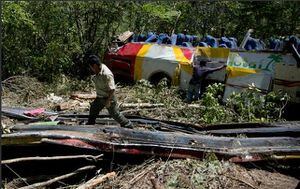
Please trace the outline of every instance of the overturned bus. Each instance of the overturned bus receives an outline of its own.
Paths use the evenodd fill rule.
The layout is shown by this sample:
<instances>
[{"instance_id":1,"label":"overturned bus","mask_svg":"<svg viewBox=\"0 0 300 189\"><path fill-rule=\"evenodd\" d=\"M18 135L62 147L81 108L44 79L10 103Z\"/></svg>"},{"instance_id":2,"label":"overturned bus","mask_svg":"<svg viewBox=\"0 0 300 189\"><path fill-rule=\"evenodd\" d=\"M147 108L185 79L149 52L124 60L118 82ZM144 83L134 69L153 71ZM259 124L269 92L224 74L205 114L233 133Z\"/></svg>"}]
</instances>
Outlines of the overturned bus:
<instances>
[{"instance_id":1,"label":"overturned bus","mask_svg":"<svg viewBox=\"0 0 300 189\"><path fill-rule=\"evenodd\" d=\"M208 80L225 83L224 101L234 91L238 92L246 88L250 85L254 85L263 92L268 92L274 90L282 90L290 95L292 102L300 103L300 63L293 53L280 51L272 51L268 50L260 51L256 51L236 50L225 48L195 47L185 47L174 45L160 44L140 42L131 42L125 44L114 51L106 53L105 58L105 62L111 69L116 76L126 80L135 81L142 79L146 79L153 83L158 83L161 79L166 78L171 83L180 87L181 89L186 90L190 79L192 75L192 67L194 58L199 57L208 58L212 61L206 65L210 67L216 67L226 63L227 68L213 73L208 76Z\"/></svg>"}]
</instances>

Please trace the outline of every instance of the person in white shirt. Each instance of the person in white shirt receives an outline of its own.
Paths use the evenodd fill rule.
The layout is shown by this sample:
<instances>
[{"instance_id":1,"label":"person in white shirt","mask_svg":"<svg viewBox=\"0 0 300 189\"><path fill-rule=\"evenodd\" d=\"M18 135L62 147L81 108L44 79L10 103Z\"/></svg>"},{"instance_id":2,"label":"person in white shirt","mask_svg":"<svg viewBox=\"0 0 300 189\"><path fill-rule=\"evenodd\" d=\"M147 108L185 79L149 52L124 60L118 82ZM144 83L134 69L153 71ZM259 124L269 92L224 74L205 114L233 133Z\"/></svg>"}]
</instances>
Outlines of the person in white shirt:
<instances>
[{"instance_id":1,"label":"person in white shirt","mask_svg":"<svg viewBox=\"0 0 300 189\"><path fill-rule=\"evenodd\" d=\"M115 95L115 91L116 87L115 85L113 73L110 70L105 64L100 63L98 56L94 55L90 55L87 57L87 61L90 67L90 68L93 72L95 74L92 79L95 85L97 96L95 100L91 103L91 105L89 113L89 118L87 124L91 125L95 124L96 119L100 111L105 107L106 107L109 113L122 127L133 128L131 121L124 117L119 111Z\"/></svg>"}]
</instances>

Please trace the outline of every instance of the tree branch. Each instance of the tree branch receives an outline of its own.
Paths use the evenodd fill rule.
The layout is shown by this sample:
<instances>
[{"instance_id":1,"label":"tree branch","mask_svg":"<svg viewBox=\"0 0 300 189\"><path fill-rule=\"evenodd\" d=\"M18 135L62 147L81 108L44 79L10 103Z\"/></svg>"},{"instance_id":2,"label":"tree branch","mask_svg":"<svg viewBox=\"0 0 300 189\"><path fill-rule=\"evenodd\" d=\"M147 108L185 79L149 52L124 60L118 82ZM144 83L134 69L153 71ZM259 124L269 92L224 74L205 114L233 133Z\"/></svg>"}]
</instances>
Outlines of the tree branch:
<instances>
[{"instance_id":1,"label":"tree branch","mask_svg":"<svg viewBox=\"0 0 300 189\"><path fill-rule=\"evenodd\" d=\"M95 166L86 166L81 168L80 168L76 170L73 172L60 176L54 178L47 181L43 182L36 183L28 186L22 187L19 189L31 189L38 188L50 185L58 181L68 178L77 174L84 171L91 170L97 167Z\"/></svg>"},{"instance_id":2,"label":"tree branch","mask_svg":"<svg viewBox=\"0 0 300 189\"><path fill-rule=\"evenodd\" d=\"M108 179L116 176L116 173L114 172L109 172L111 173L107 173L106 175L96 178L94 178L83 184L77 187L76 189L90 189L94 188L103 182Z\"/></svg>"},{"instance_id":3,"label":"tree branch","mask_svg":"<svg viewBox=\"0 0 300 189\"><path fill-rule=\"evenodd\" d=\"M2 164L8 164L21 162L28 161L41 161L56 160L73 159L78 159L82 158L91 161L95 161L100 160L98 159L104 155L102 154L97 156L87 155L80 155L66 156L62 156L44 157L28 157L18 158L6 160L2 160L1 163Z\"/></svg>"}]
</instances>

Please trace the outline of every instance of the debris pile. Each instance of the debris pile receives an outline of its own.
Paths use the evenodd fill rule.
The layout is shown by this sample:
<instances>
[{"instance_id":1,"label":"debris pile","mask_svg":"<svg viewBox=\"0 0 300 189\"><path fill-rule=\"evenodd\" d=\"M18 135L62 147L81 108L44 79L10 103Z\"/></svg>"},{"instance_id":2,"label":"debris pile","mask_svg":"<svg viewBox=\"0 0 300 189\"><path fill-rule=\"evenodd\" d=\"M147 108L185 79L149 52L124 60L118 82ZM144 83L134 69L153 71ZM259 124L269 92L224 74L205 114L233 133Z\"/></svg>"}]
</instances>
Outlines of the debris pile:
<instances>
[{"instance_id":1,"label":"debris pile","mask_svg":"<svg viewBox=\"0 0 300 189\"><path fill-rule=\"evenodd\" d=\"M201 125L161 119L159 115L154 118L141 116L145 112L156 112L155 116L166 110L170 112L170 104L158 102L129 100L133 97L120 95L124 103L120 103L120 108L126 116L136 126L133 130L120 127L106 112L101 112L96 121L96 125L83 125L87 121L89 102L96 96L92 93L73 93L70 97L58 96L54 93L48 95L40 94L40 102L32 100L30 108L17 107L19 98L12 99L6 92L4 107L2 107L2 124L4 131L2 138L2 159L3 187L8 188L119 188L251 188L296 188L300 178L299 174L300 166L300 122L250 123L236 123ZM196 109L203 108L198 104L192 104L182 107L173 99L169 99L171 103L176 103L182 112L187 108ZM164 98L162 93L158 93L160 98ZM57 111L60 105L62 111ZM39 106L44 102L46 106Z\"/></svg>"},{"instance_id":2,"label":"debris pile","mask_svg":"<svg viewBox=\"0 0 300 189\"><path fill-rule=\"evenodd\" d=\"M35 101L46 96L46 89L44 85L40 82L37 81L37 79L31 77L21 76L13 76L2 81L3 90L2 93L2 100L4 105L7 106L12 106L16 104L23 104L25 105L33 103L35 104Z\"/></svg>"},{"instance_id":3,"label":"debris pile","mask_svg":"<svg viewBox=\"0 0 300 189\"><path fill-rule=\"evenodd\" d=\"M299 161L300 147L300 122L268 123L219 124L202 127L186 124L137 116L127 116L136 126L134 130L119 127L117 123L106 114L100 114L96 121L96 125L81 125L82 122L87 120L88 114L70 114L43 111L44 117L53 118L50 122L41 121L41 117L31 117L23 113L35 113L38 111L21 108L3 108L2 113L11 118L24 119L36 123L27 123L10 127L11 133L2 135L2 147L5 152L1 163L5 166L4 173L11 172L4 176L9 180L7 184L11 185L16 182L14 171L25 178L22 187L56 186L62 180L69 184L81 185L81 187L101 185L101 183L110 184L117 187L130 188L144 184L156 188L185 188L205 187L217 183L216 186L233 187L241 184L254 189L260 181L247 178L242 179L231 174L227 175L230 170L229 162L234 162L238 163L279 161L296 163L294 169L299 172L300 166ZM143 170L136 169L142 172L125 176L130 172L114 172L116 168L103 165L115 160L117 156L122 156L140 158L145 158L153 156L157 158L168 159L163 163L159 160L154 162ZM41 167L47 167L42 170L26 173L19 168L28 164L38 162ZM213 165L215 161L221 169L215 172L200 172L204 170L196 167ZM215 154L216 159L212 161L204 162L189 159L203 159L208 154ZM64 169L49 170L48 166L54 164L64 165ZM78 175L85 175L86 180L80 183L73 181ZM288 184L297 186L298 180L287 177ZM122 183L110 178L114 178L116 173L119 180L125 179L129 182ZM36 176L43 174L47 175L42 181L37 180ZM234 180L232 184L225 182L228 178ZM229 160L221 164L217 159ZM187 159L169 161L170 158ZM160 181L160 174L164 175L164 179ZM104 174L98 175L97 171L102 173L103 168ZM267 186L274 186L271 184L263 183ZM13 151L20 152L14 155ZM76 162L70 165L71 160ZM207 177L201 178L207 173ZM181 165L180 169L176 164ZM182 165L184 161L187 165ZM189 171L193 172L190 176Z\"/></svg>"},{"instance_id":4,"label":"debris pile","mask_svg":"<svg viewBox=\"0 0 300 189\"><path fill-rule=\"evenodd\" d=\"M206 158L206 160L201 161L192 159L180 160L156 161L151 159L138 166L124 168L117 177L102 185L103 186L108 185L113 188L136 189L140 188L151 189L159 189L168 188L172 189L179 188L256 188L296 188L298 181L297 179L277 173L272 173L262 170L251 170L249 171L239 165L227 162L222 162L215 159Z\"/></svg>"}]
</instances>

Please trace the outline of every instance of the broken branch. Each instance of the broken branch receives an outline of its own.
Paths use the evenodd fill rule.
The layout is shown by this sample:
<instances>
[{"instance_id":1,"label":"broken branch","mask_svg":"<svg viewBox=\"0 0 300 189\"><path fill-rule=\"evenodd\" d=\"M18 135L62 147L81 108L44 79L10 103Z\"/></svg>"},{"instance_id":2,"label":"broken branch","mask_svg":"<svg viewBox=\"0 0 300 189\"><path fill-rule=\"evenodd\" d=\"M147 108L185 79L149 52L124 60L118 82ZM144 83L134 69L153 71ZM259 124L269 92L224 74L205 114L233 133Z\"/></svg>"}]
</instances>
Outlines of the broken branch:
<instances>
[{"instance_id":1,"label":"broken branch","mask_svg":"<svg viewBox=\"0 0 300 189\"><path fill-rule=\"evenodd\" d=\"M120 107L123 108L137 108L135 109L131 109L122 111L122 113L129 113L138 112L142 110L144 109L142 108L144 108L149 111L151 110L154 111L158 110L162 111L169 110L173 110L175 111L189 108L192 109L203 109L204 107L205 106L201 106L196 104L191 104L184 106L179 106L175 108L163 108L164 106L165 105L161 106L156 106L157 105L161 105L159 104L151 104L155 106L140 106L130 107L131 106L126 107L126 104L124 107L123 104L120 104ZM146 102L145 104L147 104Z\"/></svg>"},{"instance_id":2,"label":"broken branch","mask_svg":"<svg viewBox=\"0 0 300 189\"><path fill-rule=\"evenodd\" d=\"M68 178L77 174L84 171L91 170L97 167L95 166L86 166L81 168L80 168L76 170L73 172L60 176L54 178L47 181L43 182L36 183L28 186L22 187L19 189L30 189L42 187L50 185L58 181Z\"/></svg>"},{"instance_id":3,"label":"broken branch","mask_svg":"<svg viewBox=\"0 0 300 189\"><path fill-rule=\"evenodd\" d=\"M62 111L72 109L76 107L87 108L89 107L89 103L87 102L81 102L77 100L71 100L73 101L64 102L60 104L56 105L56 110L58 111Z\"/></svg>"},{"instance_id":4,"label":"broken branch","mask_svg":"<svg viewBox=\"0 0 300 189\"><path fill-rule=\"evenodd\" d=\"M74 93L76 94L71 94L70 98L73 99L95 99L96 98L96 94L89 94L77 93L79 94Z\"/></svg>"},{"instance_id":5,"label":"broken branch","mask_svg":"<svg viewBox=\"0 0 300 189\"><path fill-rule=\"evenodd\" d=\"M139 174L134 177L134 178L129 181L129 184L132 186L133 185L138 181L144 176L152 170L157 168L159 166L160 162L158 162L152 166L149 167L143 171Z\"/></svg>"},{"instance_id":6,"label":"broken branch","mask_svg":"<svg viewBox=\"0 0 300 189\"><path fill-rule=\"evenodd\" d=\"M240 182L245 184L250 187L254 189L258 189L256 187L249 183L245 181L235 177L230 176L225 174L225 176L232 179Z\"/></svg>"},{"instance_id":7,"label":"broken branch","mask_svg":"<svg viewBox=\"0 0 300 189\"><path fill-rule=\"evenodd\" d=\"M2 160L1 163L2 164L8 164L20 162L27 161L39 161L56 160L73 159L77 159L82 158L91 161L95 161L100 160L98 159L104 155L102 154L97 156L89 155L80 155L66 156L62 156L44 157L28 157L18 158L6 160Z\"/></svg>"},{"instance_id":8,"label":"broken branch","mask_svg":"<svg viewBox=\"0 0 300 189\"><path fill-rule=\"evenodd\" d=\"M119 105L121 106L119 107L126 108L151 108L160 107L164 107L164 104L162 103L155 104L149 103L123 103Z\"/></svg>"},{"instance_id":9,"label":"broken branch","mask_svg":"<svg viewBox=\"0 0 300 189\"><path fill-rule=\"evenodd\" d=\"M103 176L96 178L91 179L85 183L77 187L77 189L90 189L94 188L103 182L108 179L116 176L116 173L115 172L111 172L109 173L108 173Z\"/></svg>"}]
</instances>

